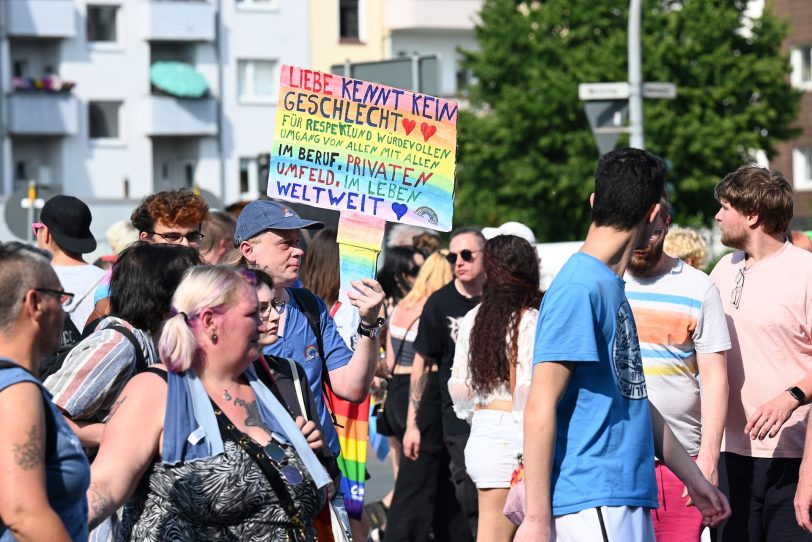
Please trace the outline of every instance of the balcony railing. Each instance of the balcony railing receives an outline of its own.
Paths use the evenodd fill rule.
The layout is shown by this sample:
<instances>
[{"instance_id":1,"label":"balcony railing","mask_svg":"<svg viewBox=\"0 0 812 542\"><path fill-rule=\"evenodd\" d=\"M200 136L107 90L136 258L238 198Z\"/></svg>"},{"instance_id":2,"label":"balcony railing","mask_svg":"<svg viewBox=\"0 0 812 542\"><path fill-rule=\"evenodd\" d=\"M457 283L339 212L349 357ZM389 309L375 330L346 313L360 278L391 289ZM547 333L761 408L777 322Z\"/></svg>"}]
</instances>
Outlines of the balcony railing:
<instances>
[{"instance_id":1,"label":"balcony railing","mask_svg":"<svg viewBox=\"0 0 812 542\"><path fill-rule=\"evenodd\" d=\"M151 95L145 99L144 105L147 121L146 134L152 136L211 136L217 134L217 104L215 98L191 99L184 99L167 96Z\"/></svg>"},{"instance_id":2,"label":"balcony railing","mask_svg":"<svg viewBox=\"0 0 812 542\"><path fill-rule=\"evenodd\" d=\"M10 94L9 123L9 132L14 135L38 135L63 136L74 135L78 133L79 110L77 98L68 92L14 92Z\"/></svg>"},{"instance_id":3,"label":"balcony railing","mask_svg":"<svg viewBox=\"0 0 812 542\"><path fill-rule=\"evenodd\" d=\"M142 32L143 37L148 40L159 41L213 41L215 37L215 12L213 4L207 1L159 0L150 0L139 3Z\"/></svg>"},{"instance_id":4,"label":"balcony railing","mask_svg":"<svg viewBox=\"0 0 812 542\"><path fill-rule=\"evenodd\" d=\"M7 10L7 32L10 37L59 38L67 38L76 36L77 22L76 24L77 15L74 8L74 0L1 0L2 7Z\"/></svg>"}]
</instances>

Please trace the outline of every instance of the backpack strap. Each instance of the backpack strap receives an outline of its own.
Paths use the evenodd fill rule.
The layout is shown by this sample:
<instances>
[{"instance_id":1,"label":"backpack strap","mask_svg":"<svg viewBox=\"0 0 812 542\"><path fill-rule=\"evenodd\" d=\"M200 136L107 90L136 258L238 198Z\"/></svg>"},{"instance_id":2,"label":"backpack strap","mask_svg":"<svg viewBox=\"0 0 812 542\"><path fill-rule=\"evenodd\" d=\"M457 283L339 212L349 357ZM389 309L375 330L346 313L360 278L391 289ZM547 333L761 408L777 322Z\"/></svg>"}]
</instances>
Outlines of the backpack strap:
<instances>
[{"instance_id":1,"label":"backpack strap","mask_svg":"<svg viewBox=\"0 0 812 542\"><path fill-rule=\"evenodd\" d=\"M16 368L21 369L35 378L40 388L43 401L46 430L46 457L50 456L56 453L57 443L57 434L56 423L54 418L54 414L50 406L42 385L34 374L18 364L5 360L0 359L0 370L10 368Z\"/></svg>"},{"instance_id":2,"label":"backpack strap","mask_svg":"<svg viewBox=\"0 0 812 542\"><path fill-rule=\"evenodd\" d=\"M112 329L119 332L126 337L135 349L136 363L136 374L140 373L146 370L148 366L139 342L131 330L119 324L114 324L105 328L106 329Z\"/></svg>"},{"instance_id":3,"label":"backpack strap","mask_svg":"<svg viewBox=\"0 0 812 542\"><path fill-rule=\"evenodd\" d=\"M306 318L316 338L318 351L322 365L322 386L323 394L330 408L328 409L334 426L339 427L344 427L339 424L335 415L334 410L330 396L326 389L333 390L324 352L323 341L321 330L320 312L316 295L309 290L304 288L288 288L288 291Z\"/></svg>"}]
</instances>

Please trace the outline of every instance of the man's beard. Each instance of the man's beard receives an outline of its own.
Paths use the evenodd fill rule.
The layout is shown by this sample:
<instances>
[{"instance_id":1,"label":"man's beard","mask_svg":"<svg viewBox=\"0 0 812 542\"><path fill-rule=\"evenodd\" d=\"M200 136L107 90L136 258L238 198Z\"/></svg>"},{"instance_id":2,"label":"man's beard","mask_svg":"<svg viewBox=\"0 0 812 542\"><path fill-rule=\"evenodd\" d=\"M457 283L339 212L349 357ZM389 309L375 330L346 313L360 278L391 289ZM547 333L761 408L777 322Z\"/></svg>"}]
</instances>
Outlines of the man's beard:
<instances>
[{"instance_id":1,"label":"man's beard","mask_svg":"<svg viewBox=\"0 0 812 542\"><path fill-rule=\"evenodd\" d=\"M663 242L660 242L646 250L646 254L640 255L633 253L628 266L630 271L634 274L639 275L645 274L657 265L663 253Z\"/></svg>"},{"instance_id":2,"label":"man's beard","mask_svg":"<svg viewBox=\"0 0 812 542\"><path fill-rule=\"evenodd\" d=\"M721 232L721 243L726 246L730 248L743 250L745 247L745 243L746 237L743 232L725 232L723 229Z\"/></svg>"}]
</instances>

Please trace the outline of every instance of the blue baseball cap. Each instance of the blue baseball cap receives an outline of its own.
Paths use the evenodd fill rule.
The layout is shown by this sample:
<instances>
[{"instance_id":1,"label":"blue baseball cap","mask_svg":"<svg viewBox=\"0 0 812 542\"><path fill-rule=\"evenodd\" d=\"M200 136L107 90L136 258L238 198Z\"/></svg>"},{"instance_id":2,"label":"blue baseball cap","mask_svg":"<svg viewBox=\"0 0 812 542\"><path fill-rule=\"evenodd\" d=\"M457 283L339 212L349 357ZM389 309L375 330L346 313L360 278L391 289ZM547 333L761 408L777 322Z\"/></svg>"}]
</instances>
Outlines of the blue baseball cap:
<instances>
[{"instance_id":1,"label":"blue baseball cap","mask_svg":"<svg viewBox=\"0 0 812 542\"><path fill-rule=\"evenodd\" d=\"M316 221L303 219L290 207L270 200L257 200L250 203L243 209L238 218L233 241L235 246L239 246L241 242L249 239L267 230L274 229L281 230L304 229L320 229L324 228L324 223Z\"/></svg>"}]
</instances>

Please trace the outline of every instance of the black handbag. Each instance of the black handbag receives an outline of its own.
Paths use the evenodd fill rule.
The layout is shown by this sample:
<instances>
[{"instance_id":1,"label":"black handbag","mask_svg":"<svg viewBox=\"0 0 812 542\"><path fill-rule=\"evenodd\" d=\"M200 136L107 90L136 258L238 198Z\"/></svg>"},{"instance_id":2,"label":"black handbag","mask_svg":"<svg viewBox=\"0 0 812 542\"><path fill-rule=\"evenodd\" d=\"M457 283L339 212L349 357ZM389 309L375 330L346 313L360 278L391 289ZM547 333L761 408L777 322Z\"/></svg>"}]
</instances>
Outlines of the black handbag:
<instances>
[{"instance_id":1,"label":"black handbag","mask_svg":"<svg viewBox=\"0 0 812 542\"><path fill-rule=\"evenodd\" d=\"M392 378L392 373L397 366L404 346L406 337L411 329L419 319L419 316L411 323L404 334L404 338L401 342L398 349L392 371L385 380L386 384L383 398L380 403L376 406L373 412L376 417L376 433L382 436L390 437L395 435L395 431L386 413L386 407L388 399L388 388Z\"/></svg>"}]
</instances>

